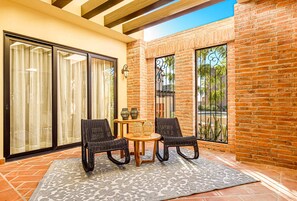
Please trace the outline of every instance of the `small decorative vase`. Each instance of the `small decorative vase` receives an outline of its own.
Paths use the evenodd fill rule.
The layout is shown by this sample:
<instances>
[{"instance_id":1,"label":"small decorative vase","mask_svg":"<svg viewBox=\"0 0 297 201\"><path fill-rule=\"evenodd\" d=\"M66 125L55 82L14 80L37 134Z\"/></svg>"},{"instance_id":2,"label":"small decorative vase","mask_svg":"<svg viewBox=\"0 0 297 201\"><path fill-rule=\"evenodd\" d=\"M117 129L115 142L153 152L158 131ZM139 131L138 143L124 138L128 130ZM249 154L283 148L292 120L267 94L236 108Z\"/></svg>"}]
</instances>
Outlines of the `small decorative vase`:
<instances>
[{"instance_id":1,"label":"small decorative vase","mask_svg":"<svg viewBox=\"0 0 297 201\"><path fill-rule=\"evenodd\" d=\"M130 112L129 113L128 108L122 108L121 115L123 120L128 120Z\"/></svg>"},{"instance_id":2,"label":"small decorative vase","mask_svg":"<svg viewBox=\"0 0 297 201\"><path fill-rule=\"evenodd\" d=\"M130 114L132 119L137 119L138 115L138 111L137 108L131 108L131 110Z\"/></svg>"}]
</instances>

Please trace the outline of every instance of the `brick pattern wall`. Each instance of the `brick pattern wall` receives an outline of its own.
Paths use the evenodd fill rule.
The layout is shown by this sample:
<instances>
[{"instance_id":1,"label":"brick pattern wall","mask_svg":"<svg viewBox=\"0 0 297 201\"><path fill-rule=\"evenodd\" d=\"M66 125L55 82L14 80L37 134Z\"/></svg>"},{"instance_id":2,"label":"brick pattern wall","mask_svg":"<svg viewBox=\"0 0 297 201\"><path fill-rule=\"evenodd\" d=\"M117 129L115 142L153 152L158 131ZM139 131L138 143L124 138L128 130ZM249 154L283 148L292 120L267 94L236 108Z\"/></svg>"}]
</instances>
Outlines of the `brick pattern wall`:
<instances>
[{"instance_id":1,"label":"brick pattern wall","mask_svg":"<svg viewBox=\"0 0 297 201\"><path fill-rule=\"evenodd\" d=\"M189 49L181 51L175 52L175 111L175 115L178 119L184 136L188 136L195 135L195 94L195 73L194 75L195 67L195 53L193 49Z\"/></svg>"},{"instance_id":2,"label":"brick pattern wall","mask_svg":"<svg viewBox=\"0 0 297 201\"><path fill-rule=\"evenodd\" d=\"M227 144L199 141L199 146L225 151L234 151L235 137L235 113L234 109L235 105L234 84L234 35L234 21L232 17L221 21L189 30L149 42L146 44L141 41L134 42L128 44L128 64L130 69L128 81L128 107L134 105L141 108L141 116L153 122L155 117L155 58L175 54L175 64L176 80L175 93L176 115L179 119L182 130L184 135L195 135L195 56L195 50L201 48L224 44L228 43L228 92L229 110L228 123L229 143ZM143 107L145 99L146 101L146 111ZM147 88L140 88L146 83ZM140 76L143 72L148 76ZM142 114L145 110L146 114ZM143 51L145 48L145 55Z\"/></svg>"},{"instance_id":3,"label":"brick pattern wall","mask_svg":"<svg viewBox=\"0 0 297 201\"><path fill-rule=\"evenodd\" d=\"M146 43L142 40L138 40L127 45L127 64L129 68L129 73L127 83L127 96L128 102L127 100L129 111L133 107L138 108L139 114L139 118L146 118L147 116L147 75L146 70L145 47Z\"/></svg>"},{"instance_id":4,"label":"brick pattern wall","mask_svg":"<svg viewBox=\"0 0 297 201\"><path fill-rule=\"evenodd\" d=\"M155 75L155 61L152 57L151 59L147 59L147 76L148 74L147 83L147 119L152 122L154 123L155 115Z\"/></svg>"},{"instance_id":5,"label":"brick pattern wall","mask_svg":"<svg viewBox=\"0 0 297 201\"><path fill-rule=\"evenodd\" d=\"M235 121L236 125L236 158L240 161L247 161L282 166L297 169L297 0L255 0L245 4L237 4L235 7L235 74L236 78L235 83L236 117Z\"/></svg>"},{"instance_id":6,"label":"brick pattern wall","mask_svg":"<svg viewBox=\"0 0 297 201\"><path fill-rule=\"evenodd\" d=\"M223 20L219 21L206 25L198 27L188 30L171 35L167 37L162 38L151 41L147 44L146 55L147 58L154 58L167 55L174 54L177 52L192 49L192 50L200 48L208 47L220 44L224 44L234 40L235 35L234 32L234 18L228 18Z\"/></svg>"}]
</instances>

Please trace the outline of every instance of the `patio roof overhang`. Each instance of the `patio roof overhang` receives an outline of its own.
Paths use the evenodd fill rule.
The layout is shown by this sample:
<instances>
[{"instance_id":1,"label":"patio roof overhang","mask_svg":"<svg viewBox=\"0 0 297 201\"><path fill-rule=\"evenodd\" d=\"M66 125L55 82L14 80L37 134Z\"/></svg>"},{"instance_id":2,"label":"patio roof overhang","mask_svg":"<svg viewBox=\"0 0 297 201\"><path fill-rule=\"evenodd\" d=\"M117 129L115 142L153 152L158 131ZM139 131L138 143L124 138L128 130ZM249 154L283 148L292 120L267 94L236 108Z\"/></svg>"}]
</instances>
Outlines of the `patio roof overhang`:
<instances>
[{"instance_id":1,"label":"patio roof overhang","mask_svg":"<svg viewBox=\"0 0 297 201\"><path fill-rule=\"evenodd\" d=\"M119 0L51 0L51 5L55 6L61 9L74 2L80 6L80 17L90 20L95 22L94 18L98 19L101 18L98 23L108 28L111 28L125 34L131 34L152 26L194 11L214 4L225 0L196 0L194 1L186 0ZM114 28L119 25L120 27Z\"/></svg>"}]
</instances>

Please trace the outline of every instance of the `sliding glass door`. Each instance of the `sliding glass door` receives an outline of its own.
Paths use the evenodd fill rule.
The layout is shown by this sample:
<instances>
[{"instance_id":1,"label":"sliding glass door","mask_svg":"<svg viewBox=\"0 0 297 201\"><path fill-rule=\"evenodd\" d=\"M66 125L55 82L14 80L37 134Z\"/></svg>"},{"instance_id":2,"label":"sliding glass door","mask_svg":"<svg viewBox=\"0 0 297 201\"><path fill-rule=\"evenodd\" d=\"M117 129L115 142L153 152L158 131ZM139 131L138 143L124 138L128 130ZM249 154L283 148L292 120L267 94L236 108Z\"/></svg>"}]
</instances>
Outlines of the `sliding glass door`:
<instances>
[{"instance_id":1,"label":"sliding glass door","mask_svg":"<svg viewBox=\"0 0 297 201\"><path fill-rule=\"evenodd\" d=\"M44 148L52 146L52 135L51 131L52 125L52 70L52 64L51 59L52 51L50 47L42 46L33 43L23 42L11 40L9 48L10 54L10 118L10 153L15 154Z\"/></svg>"},{"instance_id":2,"label":"sliding glass door","mask_svg":"<svg viewBox=\"0 0 297 201\"><path fill-rule=\"evenodd\" d=\"M109 61L98 58L91 58L91 73L92 77L91 78L92 82L91 87L92 85L92 119L101 119L106 118L109 122L109 123L113 131L114 110L115 106L114 95L114 62Z\"/></svg>"},{"instance_id":3,"label":"sliding glass door","mask_svg":"<svg viewBox=\"0 0 297 201\"><path fill-rule=\"evenodd\" d=\"M25 37L10 33L5 33L4 59L4 155L6 159L24 156L41 152L80 145L81 139L81 119L108 119L111 129L116 131L113 121L117 116L117 90L116 73L117 59L95 54L80 50L55 44L49 42Z\"/></svg>"},{"instance_id":4,"label":"sliding glass door","mask_svg":"<svg viewBox=\"0 0 297 201\"><path fill-rule=\"evenodd\" d=\"M58 81L57 79L58 87L57 103L58 109L57 108L58 118L58 146L78 142L80 142L81 138L81 119L87 119L87 56L76 53L66 51L62 51L58 50L57 53L57 72Z\"/></svg>"}]
</instances>

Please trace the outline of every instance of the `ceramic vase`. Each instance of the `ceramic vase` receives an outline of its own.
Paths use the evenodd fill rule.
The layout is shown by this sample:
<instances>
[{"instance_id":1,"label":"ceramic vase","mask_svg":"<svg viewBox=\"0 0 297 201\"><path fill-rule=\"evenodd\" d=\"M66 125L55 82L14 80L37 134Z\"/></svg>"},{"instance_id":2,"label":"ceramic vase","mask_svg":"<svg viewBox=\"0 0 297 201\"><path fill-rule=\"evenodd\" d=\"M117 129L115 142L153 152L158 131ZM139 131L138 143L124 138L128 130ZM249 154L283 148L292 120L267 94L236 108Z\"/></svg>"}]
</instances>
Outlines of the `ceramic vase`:
<instances>
[{"instance_id":1,"label":"ceramic vase","mask_svg":"<svg viewBox=\"0 0 297 201\"><path fill-rule=\"evenodd\" d=\"M122 108L121 115L123 120L128 120L130 112L129 113L128 108Z\"/></svg>"},{"instance_id":2,"label":"ceramic vase","mask_svg":"<svg viewBox=\"0 0 297 201\"><path fill-rule=\"evenodd\" d=\"M138 111L137 108L131 108L131 110L130 114L132 119L137 119L138 115Z\"/></svg>"}]
</instances>

